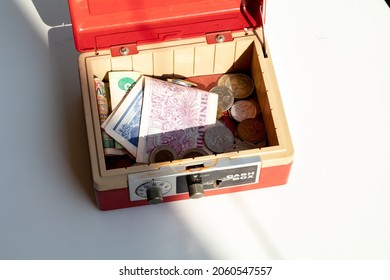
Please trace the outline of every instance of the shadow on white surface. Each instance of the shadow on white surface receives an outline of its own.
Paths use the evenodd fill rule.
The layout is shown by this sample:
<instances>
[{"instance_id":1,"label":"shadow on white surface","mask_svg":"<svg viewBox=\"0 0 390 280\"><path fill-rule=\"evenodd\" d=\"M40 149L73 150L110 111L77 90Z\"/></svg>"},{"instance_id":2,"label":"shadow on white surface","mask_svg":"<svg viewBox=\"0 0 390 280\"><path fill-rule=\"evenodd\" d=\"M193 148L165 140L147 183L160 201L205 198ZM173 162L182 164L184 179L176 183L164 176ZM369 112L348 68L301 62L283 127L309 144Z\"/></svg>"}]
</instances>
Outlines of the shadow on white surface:
<instances>
[{"instance_id":1,"label":"shadow on white surface","mask_svg":"<svg viewBox=\"0 0 390 280\"><path fill-rule=\"evenodd\" d=\"M4 227L0 244L0 259L224 259L247 258L281 258L280 254L255 219L254 214L238 203L231 207L232 199L224 200L218 207L218 211L209 212L218 198L171 203L105 212L99 211L94 202L91 174L78 72L78 54L75 49L66 0L31 0L21 0L5 4L8 15L5 20L15 27L8 35L21 34L15 41L9 40L9 46L15 44L11 55L17 54L25 63L22 73L30 73L26 81L39 86L26 97L24 92L12 97L11 103L19 104L20 100L33 103L31 111L28 105L15 105L25 111L21 115L20 125L29 116L34 119L35 127L27 131L31 137L42 137L31 142L40 146L36 149L28 149L27 159L20 168L31 167L27 173L13 180L6 193L8 203L0 203L2 212L0 220ZM263 252L256 251L262 244L265 248ZM15 135L16 139L22 138L19 130ZM18 73L21 68L15 66L13 72ZM24 47L30 43L27 53ZM237 223L243 227L237 228Z\"/></svg>"},{"instance_id":2,"label":"shadow on white surface","mask_svg":"<svg viewBox=\"0 0 390 280\"><path fill-rule=\"evenodd\" d=\"M150 206L106 212L99 211L94 202L91 174L78 72L78 54L74 47L73 37L71 27L66 25L69 14L66 0L40 1L21 0L13 2L2 2L0 10L7 11L7 15L2 19L14 28L3 35L9 37L4 47L12 49L8 54L10 65L4 75L8 80L8 84L15 83L14 91L8 100L8 107L4 114L8 116L12 111L21 111L5 129L27 125L25 130L15 129L12 133L12 138L3 142L11 150L18 146L18 151L24 160L20 162L16 156L9 159L5 169L0 170L6 189L1 186L0 207L1 236L0 243L0 259L202 259L223 258L223 252L215 252L204 246L204 233L207 229L194 233L188 224L198 224L197 218L204 221L206 217L200 216L191 221L186 220L183 204ZM19 76L24 76L23 82L32 87L29 91L17 79L9 80ZM24 140L27 135L30 140L27 147ZM23 61L23 64L13 64L17 61Z\"/></svg>"},{"instance_id":3,"label":"shadow on white surface","mask_svg":"<svg viewBox=\"0 0 390 280\"><path fill-rule=\"evenodd\" d=\"M77 60L79 55L74 47L72 30L70 24L67 1L44 1L34 0L33 2L37 9L44 23L50 26L48 33L48 44L52 66L56 74L56 79L58 92L52 93L58 95L58 107L63 108L61 112L63 114L62 119L63 136L66 144L64 152L64 156L67 160L75 176L90 198L94 203L94 196L91 188L92 184L88 149L86 138L86 134L80 87L79 83L78 68Z\"/></svg>"}]
</instances>

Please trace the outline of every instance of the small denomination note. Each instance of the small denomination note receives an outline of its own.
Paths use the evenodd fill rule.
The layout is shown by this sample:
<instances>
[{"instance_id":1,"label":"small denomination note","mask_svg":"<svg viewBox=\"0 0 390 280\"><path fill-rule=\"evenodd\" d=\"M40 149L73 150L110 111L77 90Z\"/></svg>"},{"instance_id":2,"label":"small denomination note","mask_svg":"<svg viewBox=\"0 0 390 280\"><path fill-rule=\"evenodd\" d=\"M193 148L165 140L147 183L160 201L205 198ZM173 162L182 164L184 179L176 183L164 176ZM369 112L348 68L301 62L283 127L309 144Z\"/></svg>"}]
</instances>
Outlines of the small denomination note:
<instances>
[{"instance_id":1,"label":"small denomination note","mask_svg":"<svg viewBox=\"0 0 390 280\"><path fill-rule=\"evenodd\" d=\"M110 116L108 120L102 126L109 135L117 141L135 157L137 154L138 140L143 99L143 76L137 82L133 88L129 91L115 111Z\"/></svg>"},{"instance_id":2,"label":"small denomination note","mask_svg":"<svg viewBox=\"0 0 390 280\"><path fill-rule=\"evenodd\" d=\"M113 112L126 94L135 84L137 80L141 77L141 73L133 71L109 71L108 75L110 98L111 108Z\"/></svg>"}]
</instances>

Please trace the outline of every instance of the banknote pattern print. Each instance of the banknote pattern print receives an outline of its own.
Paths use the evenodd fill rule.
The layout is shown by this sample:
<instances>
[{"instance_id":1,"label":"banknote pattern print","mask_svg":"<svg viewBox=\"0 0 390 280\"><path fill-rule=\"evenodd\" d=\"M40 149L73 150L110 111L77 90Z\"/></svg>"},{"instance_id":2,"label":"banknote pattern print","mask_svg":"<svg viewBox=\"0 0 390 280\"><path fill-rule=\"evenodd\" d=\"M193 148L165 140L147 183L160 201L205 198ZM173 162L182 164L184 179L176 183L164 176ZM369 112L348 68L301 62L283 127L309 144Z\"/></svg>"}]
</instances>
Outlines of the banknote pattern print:
<instances>
[{"instance_id":1,"label":"banknote pattern print","mask_svg":"<svg viewBox=\"0 0 390 280\"><path fill-rule=\"evenodd\" d=\"M124 147L134 156L136 156L137 152L138 141L142 107L143 99L143 79L140 79L136 84L130 91L126 96L123 101L112 116L107 123L103 125L106 132L110 135Z\"/></svg>"},{"instance_id":2,"label":"banknote pattern print","mask_svg":"<svg viewBox=\"0 0 390 280\"><path fill-rule=\"evenodd\" d=\"M143 109L141 118L141 122L139 144L137 154L137 161L142 162L148 162L150 153L157 147L161 145L167 145L175 149L178 155L191 148L204 148L203 138L206 126L215 123L218 98L217 94L211 94L195 88L190 88L177 85L160 80L145 77L145 85Z\"/></svg>"}]
</instances>

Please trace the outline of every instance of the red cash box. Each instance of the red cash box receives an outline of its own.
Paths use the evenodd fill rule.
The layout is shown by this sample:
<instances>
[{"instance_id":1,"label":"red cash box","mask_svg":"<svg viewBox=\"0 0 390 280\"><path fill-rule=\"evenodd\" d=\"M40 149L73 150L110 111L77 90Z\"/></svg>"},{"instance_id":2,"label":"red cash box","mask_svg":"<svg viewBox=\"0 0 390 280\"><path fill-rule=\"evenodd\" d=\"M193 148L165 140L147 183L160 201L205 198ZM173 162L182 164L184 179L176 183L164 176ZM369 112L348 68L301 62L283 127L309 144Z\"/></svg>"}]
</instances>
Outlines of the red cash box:
<instances>
[{"instance_id":1,"label":"red cash box","mask_svg":"<svg viewBox=\"0 0 390 280\"><path fill-rule=\"evenodd\" d=\"M285 184L288 179L293 160L293 147L284 110L275 75L269 49L264 34L265 0L163 0L150 1L118 0L69 0L69 5L76 49L82 53L79 57L79 70L95 196L98 208L102 210L108 210L229 193ZM138 71L146 76L158 78L177 78L197 82L207 90L216 85L217 78L227 73L244 73L250 76L254 83L254 99L261 112L261 118L266 131L266 145L208 155L147 164L134 163L128 156L104 156L102 136L94 82L94 76L102 79L111 71Z\"/></svg>"}]
</instances>

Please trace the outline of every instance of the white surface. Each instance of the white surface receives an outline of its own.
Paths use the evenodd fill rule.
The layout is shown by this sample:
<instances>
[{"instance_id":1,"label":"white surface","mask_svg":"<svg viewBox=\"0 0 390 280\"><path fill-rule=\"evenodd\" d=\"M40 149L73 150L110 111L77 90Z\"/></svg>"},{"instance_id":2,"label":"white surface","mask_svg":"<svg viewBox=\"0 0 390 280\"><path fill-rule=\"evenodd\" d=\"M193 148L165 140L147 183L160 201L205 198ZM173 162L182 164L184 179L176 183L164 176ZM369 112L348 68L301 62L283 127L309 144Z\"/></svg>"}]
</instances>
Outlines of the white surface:
<instances>
[{"instance_id":1,"label":"white surface","mask_svg":"<svg viewBox=\"0 0 390 280\"><path fill-rule=\"evenodd\" d=\"M104 212L99 211L94 204L85 130L77 69L77 55L70 27L54 28L49 27L69 23L66 0L0 1L1 94L0 197L0 259L250 259L390 259L390 109L390 10L383 0L300 1L268 0L266 32L296 151L295 158L288 185L216 197Z\"/></svg>"}]
</instances>

